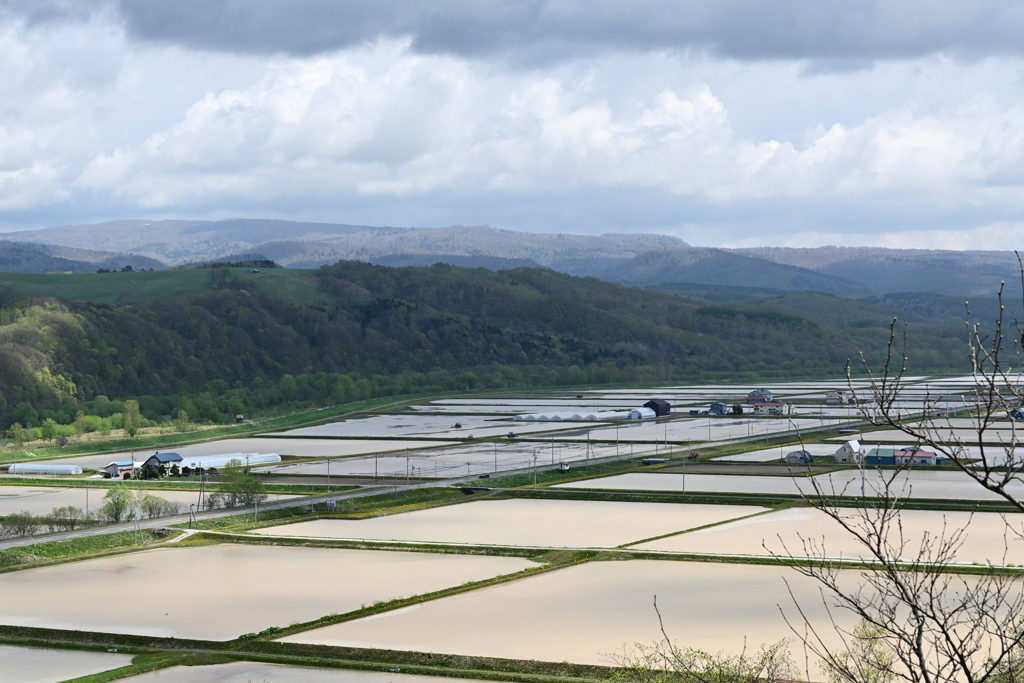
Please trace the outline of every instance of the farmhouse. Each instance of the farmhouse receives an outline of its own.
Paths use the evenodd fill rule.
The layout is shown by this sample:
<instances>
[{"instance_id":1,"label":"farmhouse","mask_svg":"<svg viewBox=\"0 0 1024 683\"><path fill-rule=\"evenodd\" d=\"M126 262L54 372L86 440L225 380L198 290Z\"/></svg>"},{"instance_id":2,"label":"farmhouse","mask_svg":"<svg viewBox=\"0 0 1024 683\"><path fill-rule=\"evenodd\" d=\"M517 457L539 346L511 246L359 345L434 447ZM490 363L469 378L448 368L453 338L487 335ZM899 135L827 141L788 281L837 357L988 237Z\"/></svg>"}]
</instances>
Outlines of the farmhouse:
<instances>
[{"instance_id":1,"label":"farmhouse","mask_svg":"<svg viewBox=\"0 0 1024 683\"><path fill-rule=\"evenodd\" d=\"M834 457L835 463L859 464L865 456L866 453L857 440L850 440L841 446L836 452Z\"/></svg>"},{"instance_id":2,"label":"farmhouse","mask_svg":"<svg viewBox=\"0 0 1024 683\"><path fill-rule=\"evenodd\" d=\"M753 411L755 415L788 415L792 414L792 405L784 402L767 401L765 402L758 402L753 404Z\"/></svg>"},{"instance_id":3,"label":"farmhouse","mask_svg":"<svg viewBox=\"0 0 1024 683\"><path fill-rule=\"evenodd\" d=\"M769 402L773 402L774 396L772 392L766 389L756 389L748 394L746 402L749 404L755 404Z\"/></svg>"},{"instance_id":4,"label":"farmhouse","mask_svg":"<svg viewBox=\"0 0 1024 683\"><path fill-rule=\"evenodd\" d=\"M150 466L158 470L162 467L168 467L175 463L180 463L183 459L178 453L163 453L157 452L146 460L142 465L143 468Z\"/></svg>"},{"instance_id":5,"label":"farmhouse","mask_svg":"<svg viewBox=\"0 0 1024 683\"><path fill-rule=\"evenodd\" d=\"M125 475L132 476L136 470L140 468L140 464L130 461L113 462L104 467L102 471L108 478L124 478Z\"/></svg>"}]
</instances>

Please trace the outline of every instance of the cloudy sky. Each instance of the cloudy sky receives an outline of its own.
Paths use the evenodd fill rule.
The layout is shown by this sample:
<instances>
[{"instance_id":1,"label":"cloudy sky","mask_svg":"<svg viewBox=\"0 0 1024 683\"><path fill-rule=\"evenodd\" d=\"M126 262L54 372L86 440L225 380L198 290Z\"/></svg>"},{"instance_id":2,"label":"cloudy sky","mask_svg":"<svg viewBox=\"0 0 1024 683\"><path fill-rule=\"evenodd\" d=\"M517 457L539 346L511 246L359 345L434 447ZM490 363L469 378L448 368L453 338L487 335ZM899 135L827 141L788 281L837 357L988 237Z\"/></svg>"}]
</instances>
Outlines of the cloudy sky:
<instances>
[{"instance_id":1,"label":"cloudy sky","mask_svg":"<svg viewBox=\"0 0 1024 683\"><path fill-rule=\"evenodd\" d=\"M393 1L132 0L124 2L0 1L0 231L123 218L267 217L378 225L433 226L487 224L514 230L590 233L636 231L671 234L707 246L866 244L901 247L1024 248L1024 5L1006 0L691 0L682 2L581 0Z\"/></svg>"}]
</instances>

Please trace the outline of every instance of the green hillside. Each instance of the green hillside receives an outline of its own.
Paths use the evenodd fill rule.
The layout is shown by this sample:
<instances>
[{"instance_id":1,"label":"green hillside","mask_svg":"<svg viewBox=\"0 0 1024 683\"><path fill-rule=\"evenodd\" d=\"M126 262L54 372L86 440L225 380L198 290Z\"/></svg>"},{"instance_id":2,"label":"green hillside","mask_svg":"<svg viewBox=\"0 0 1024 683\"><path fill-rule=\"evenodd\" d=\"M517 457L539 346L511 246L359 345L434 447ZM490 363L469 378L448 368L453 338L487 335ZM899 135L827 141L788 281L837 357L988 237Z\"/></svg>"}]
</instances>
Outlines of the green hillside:
<instances>
[{"instance_id":1,"label":"green hillside","mask_svg":"<svg viewBox=\"0 0 1024 683\"><path fill-rule=\"evenodd\" d=\"M891 317L883 308L822 294L803 294L718 304L535 268L494 271L447 266L392 268L357 262L342 262L313 271L269 269L257 274L242 268L78 275L8 275L0 279L7 305L0 309L0 426L51 419L67 424L78 410L100 415L116 412L116 401L134 397L151 420L186 410L190 416L217 422L232 416L419 391L612 383L687 382L731 378L758 379L839 375L848 359L863 351L873 363L883 359ZM911 329L910 366L914 372L960 371L966 358L962 327L944 322L915 323Z\"/></svg>"},{"instance_id":2,"label":"green hillside","mask_svg":"<svg viewBox=\"0 0 1024 683\"><path fill-rule=\"evenodd\" d=\"M70 301L90 302L115 305L150 302L157 298L190 299L212 291L211 269L187 269L121 273L51 274L0 273L0 305L25 297L47 297ZM312 304L324 301L324 296L317 291L316 271L292 269L262 269L258 275L245 268L227 269L231 277L248 287L257 288L272 295L294 303Z\"/></svg>"}]
</instances>

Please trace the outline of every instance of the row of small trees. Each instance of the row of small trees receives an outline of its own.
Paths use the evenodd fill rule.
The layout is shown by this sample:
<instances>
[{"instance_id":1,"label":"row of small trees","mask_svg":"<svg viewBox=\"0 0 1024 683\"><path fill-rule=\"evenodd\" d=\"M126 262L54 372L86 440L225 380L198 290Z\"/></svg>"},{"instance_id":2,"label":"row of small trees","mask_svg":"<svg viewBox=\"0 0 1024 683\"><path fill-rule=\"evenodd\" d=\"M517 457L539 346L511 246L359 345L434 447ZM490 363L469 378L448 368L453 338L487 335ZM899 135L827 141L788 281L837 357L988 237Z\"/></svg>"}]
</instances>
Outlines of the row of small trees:
<instances>
[{"instance_id":1,"label":"row of small trees","mask_svg":"<svg viewBox=\"0 0 1024 683\"><path fill-rule=\"evenodd\" d=\"M73 438L81 439L85 434L97 432L106 437L115 429L123 429L126 436L133 438L144 428L154 426L153 422L141 415L138 402L134 400L126 400L123 411L110 417L102 417L86 414L81 410L77 412L74 422L70 424L61 424L50 418L45 419L37 426L15 422L6 430L6 434L16 448L20 448L24 443L39 440L56 443L60 446L64 446ZM187 412L180 409L168 426L179 432L188 431L195 428Z\"/></svg>"},{"instance_id":2,"label":"row of small trees","mask_svg":"<svg viewBox=\"0 0 1024 683\"><path fill-rule=\"evenodd\" d=\"M75 506L54 507L48 515L34 515L26 511L8 515L0 521L0 538L23 537L33 536L45 529L47 532L72 531L77 528L106 523L116 523L141 519L148 519L178 514L184 512L184 505L141 491L135 491L121 484L108 490L98 511L87 511Z\"/></svg>"}]
</instances>

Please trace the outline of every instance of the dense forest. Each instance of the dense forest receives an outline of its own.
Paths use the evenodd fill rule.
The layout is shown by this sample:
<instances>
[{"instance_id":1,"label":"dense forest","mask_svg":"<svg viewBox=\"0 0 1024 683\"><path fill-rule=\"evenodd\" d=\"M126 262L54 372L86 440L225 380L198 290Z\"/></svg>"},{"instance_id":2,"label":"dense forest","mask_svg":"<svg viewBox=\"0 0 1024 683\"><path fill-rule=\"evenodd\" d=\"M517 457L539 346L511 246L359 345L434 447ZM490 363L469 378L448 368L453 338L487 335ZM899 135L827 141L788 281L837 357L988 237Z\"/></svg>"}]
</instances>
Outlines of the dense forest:
<instances>
[{"instance_id":1,"label":"dense forest","mask_svg":"<svg viewBox=\"0 0 1024 683\"><path fill-rule=\"evenodd\" d=\"M885 309L823 294L804 293L776 299L712 304L671 293L639 289L529 267L497 272L438 264L430 267L391 268L356 262L342 262L316 270L317 304L275 297L229 268L210 269L208 292L195 296L164 297L120 306L24 296L0 308L0 425L38 425L47 419L69 425L78 411L103 417L116 414L126 398L138 400L143 416L156 421L185 409L191 418L215 422L285 408L350 401L372 396L456 389L711 380L840 375L847 359L863 350L872 362L882 359L892 317ZM963 324L925 321L911 325L910 367L917 373L964 370Z\"/></svg>"}]
</instances>

